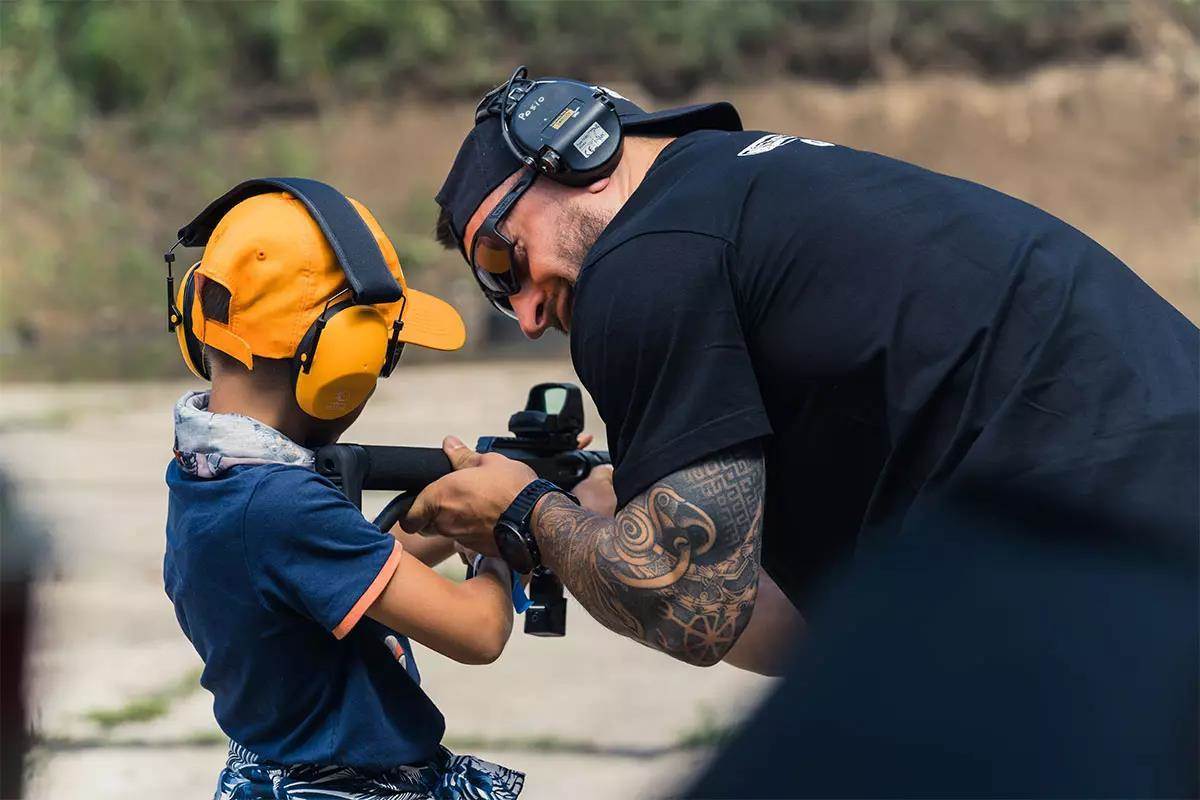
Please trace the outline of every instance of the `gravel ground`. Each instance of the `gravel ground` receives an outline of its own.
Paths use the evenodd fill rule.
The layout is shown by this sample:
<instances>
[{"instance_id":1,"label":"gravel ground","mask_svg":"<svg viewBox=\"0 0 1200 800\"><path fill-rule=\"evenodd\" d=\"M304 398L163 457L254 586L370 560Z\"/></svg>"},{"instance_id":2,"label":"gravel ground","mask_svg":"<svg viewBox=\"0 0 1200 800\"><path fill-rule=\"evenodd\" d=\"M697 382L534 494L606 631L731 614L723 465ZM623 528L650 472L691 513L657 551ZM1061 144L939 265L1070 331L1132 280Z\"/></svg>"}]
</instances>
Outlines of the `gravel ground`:
<instances>
[{"instance_id":1,"label":"gravel ground","mask_svg":"<svg viewBox=\"0 0 1200 800\"><path fill-rule=\"evenodd\" d=\"M194 682L200 660L179 630L161 583L162 533L166 502L162 473L170 456L172 403L190 383L9 385L0 398L0 462L15 476L21 500L44 523L49 539L42 578L35 588L36 635L31 658L30 708L34 727L42 742L30 759L30 798L205 797L211 792L224 752L208 694ZM729 667L694 669L609 633L571 603L568 637L556 641L515 634L502 659L488 667L464 667L425 650L419 655L426 690L446 714L449 745L528 772L525 799L666 797L708 752L694 745L748 712L773 682ZM568 364L558 361L410 367L382 384L363 418L343 437L347 441L434 446L451 431L469 442L481 434L500 433L533 382L574 379ZM366 503L368 512L379 509L388 497L372 493Z\"/></svg>"}]
</instances>

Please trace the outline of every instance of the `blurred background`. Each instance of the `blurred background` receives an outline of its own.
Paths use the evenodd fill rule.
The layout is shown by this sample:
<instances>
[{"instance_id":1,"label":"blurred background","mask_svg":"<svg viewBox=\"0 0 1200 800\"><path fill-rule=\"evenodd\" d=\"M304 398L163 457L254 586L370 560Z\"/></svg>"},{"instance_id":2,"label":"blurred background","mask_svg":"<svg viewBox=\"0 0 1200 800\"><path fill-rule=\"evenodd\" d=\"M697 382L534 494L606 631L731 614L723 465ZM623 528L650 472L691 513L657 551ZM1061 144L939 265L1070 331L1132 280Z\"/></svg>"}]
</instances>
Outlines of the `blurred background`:
<instances>
[{"instance_id":1,"label":"blurred background","mask_svg":"<svg viewBox=\"0 0 1200 800\"><path fill-rule=\"evenodd\" d=\"M347 440L434 445L448 431L467 438L500 432L532 382L573 378L562 336L525 344L508 320L488 312L460 258L433 243L434 195L468 126L478 97L522 62L533 72L597 80L650 108L723 98L737 105L747 127L807 136L884 153L989 185L1046 209L1098 240L1194 321L1200 311L1200 3L1181 0L1122 2L838 2L525 0L196 2L93 2L2 0L0 21L0 460L41 555L29 602L34 613L25 691L33 749L24 770L33 797L206 796L223 762L223 742L197 678L198 660L176 625L160 576L171 403L192 384L165 329L163 253L178 228L212 199L248 176L299 175L322 178L368 205L393 239L411 283L454 300L468 320L469 348L457 354L405 353L408 368L386 383ZM565 641L517 636L501 661L487 668L463 667L424 653L427 692L447 712L449 744L529 771L528 798L666 796L771 684L729 668L690 669L600 630L574 605ZM17 606L7 588L20 582L11 516L4 514L5 612Z\"/></svg>"}]
</instances>

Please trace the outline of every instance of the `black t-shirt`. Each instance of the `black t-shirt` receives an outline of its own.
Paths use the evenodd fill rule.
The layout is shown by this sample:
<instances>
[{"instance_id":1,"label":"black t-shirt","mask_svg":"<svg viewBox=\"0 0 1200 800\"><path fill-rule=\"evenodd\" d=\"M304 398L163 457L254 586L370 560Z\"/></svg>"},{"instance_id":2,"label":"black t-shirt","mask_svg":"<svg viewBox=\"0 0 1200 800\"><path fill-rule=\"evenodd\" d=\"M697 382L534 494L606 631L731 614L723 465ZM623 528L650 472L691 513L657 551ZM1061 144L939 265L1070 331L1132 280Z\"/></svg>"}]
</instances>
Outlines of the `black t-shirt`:
<instances>
[{"instance_id":1,"label":"black t-shirt","mask_svg":"<svg viewBox=\"0 0 1200 800\"><path fill-rule=\"evenodd\" d=\"M757 132L697 131L671 142L589 253L576 288L571 343L574 365L606 424L620 506L670 473L736 444L762 438L767 466L763 559L767 570L798 606L856 546L899 531L918 503L938 504L1007 486L1061 508L1073 505L1140 522L1147 542L1194 552L1200 468L1200 337L1196 328L1107 251L1060 220L997 191L874 154L822 142Z\"/></svg>"}]
</instances>

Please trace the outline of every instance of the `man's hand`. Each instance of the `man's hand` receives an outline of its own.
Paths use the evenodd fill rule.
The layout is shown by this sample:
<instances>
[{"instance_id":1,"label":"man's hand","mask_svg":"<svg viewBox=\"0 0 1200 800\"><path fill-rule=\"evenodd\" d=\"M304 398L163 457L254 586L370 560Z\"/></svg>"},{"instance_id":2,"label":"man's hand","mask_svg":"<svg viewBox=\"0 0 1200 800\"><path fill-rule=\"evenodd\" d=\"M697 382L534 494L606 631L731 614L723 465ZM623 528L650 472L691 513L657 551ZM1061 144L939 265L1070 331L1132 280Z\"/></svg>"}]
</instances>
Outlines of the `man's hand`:
<instances>
[{"instance_id":1,"label":"man's hand","mask_svg":"<svg viewBox=\"0 0 1200 800\"><path fill-rule=\"evenodd\" d=\"M524 487L538 476L526 465L496 453L477 454L456 437L450 436L443 441L443 449L450 461L454 472L430 484L417 497L401 525L406 531L443 535L454 538L468 548L486 555L498 556L493 535L495 523Z\"/></svg>"}]
</instances>

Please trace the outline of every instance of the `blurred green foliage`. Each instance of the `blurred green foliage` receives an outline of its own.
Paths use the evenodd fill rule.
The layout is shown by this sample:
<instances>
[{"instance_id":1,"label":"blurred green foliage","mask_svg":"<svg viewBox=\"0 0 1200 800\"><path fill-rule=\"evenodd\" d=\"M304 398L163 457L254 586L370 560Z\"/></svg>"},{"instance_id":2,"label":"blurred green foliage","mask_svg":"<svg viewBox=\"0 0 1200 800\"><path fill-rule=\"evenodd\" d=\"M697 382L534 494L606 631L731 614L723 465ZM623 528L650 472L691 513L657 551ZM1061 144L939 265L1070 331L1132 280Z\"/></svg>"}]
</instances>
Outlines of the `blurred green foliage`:
<instances>
[{"instance_id":1,"label":"blurred green foliage","mask_svg":"<svg viewBox=\"0 0 1200 800\"><path fill-rule=\"evenodd\" d=\"M990 2L869 0L839 3L786 0L662 0L656 2L513 0L250 0L243 2L11 0L0 4L0 67L5 133L21 127L68 136L81 114L155 110L165 105L230 114L245 113L249 104L306 104L339 97L387 94L473 95L495 82L508 65L519 61L565 73L636 81L662 97L679 96L705 79L740 80L761 74L762 67L849 82L877 75L882 50L917 66L969 66L991 72L1012 72L1050 58L1129 48L1128 5L1124 2L997 0Z\"/></svg>"},{"instance_id":2,"label":"blurred green foliage","mask_svg":"<svg viewBox=\"0 0 1200 800\"><path fill-rule=\"evenodd\" d=\"M169 346L143 345L161 326L162 263L155 249L163 231L193 208L174 197L175 187L185 187L189 199L219 194L229 173L318 173L321 153L282 121L298 117L323 119L348 100L421 98L429 104L478 96L521 62L533 71L639 84L660 101L675 99L710 81L728 83L797 75L843 82L868 80L899 64L906 69L965 69L1004 76L1048 60L1134 50L1128 4L1095 0L961 2L957 0L825 2L786 0L571 0L247 0L243 2L0 0L0 236L8 255L0 257L0 376L156 374L170 358ZM428 240L430 186L404 203L393 238L407 267L438 263L437 246ZM107 334L120 352L100 359L74 354L29 360L56 330L65 337L82 328ZM252 127L253 142L235 139Z\"/></svg>"}]
</instances>

